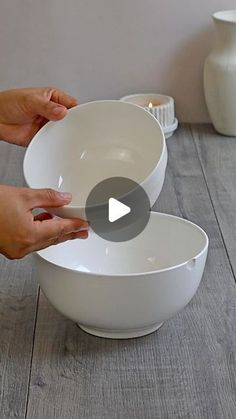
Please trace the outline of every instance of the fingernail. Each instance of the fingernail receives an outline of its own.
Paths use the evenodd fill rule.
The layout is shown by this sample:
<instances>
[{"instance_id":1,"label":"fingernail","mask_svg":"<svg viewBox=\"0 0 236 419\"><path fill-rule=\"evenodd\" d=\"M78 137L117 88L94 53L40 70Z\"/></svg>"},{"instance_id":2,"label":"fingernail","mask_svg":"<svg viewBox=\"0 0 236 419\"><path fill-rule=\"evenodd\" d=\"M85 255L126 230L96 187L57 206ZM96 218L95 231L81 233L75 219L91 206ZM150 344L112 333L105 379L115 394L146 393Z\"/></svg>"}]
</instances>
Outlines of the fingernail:
<instances>
[{"instance_id":1,"label":"fingernail","mask_svg":"<svg viewBox=\"0 0 236 419\"><path fill-rule=\"evenodd\" d=\"M70 201L72 200L72 194L68 192L60 192L59 194L61 199L63 200Z\"/></svg>"},{"instance_id":2,"label":"fingernail","mask_svg":"<svg viewBox=\"0 0 236 419\"><path fill-rule=\"evenodd\" d=\"M74 230L75 233L79 232L78 233L86 231L88 231L88 227L86 226L82 226L84 225L81 226Z\"/></svg>"},{"instance_id":3,"label":"fingernail","mask_svg":"<svg viewBox=\"0 0 236 419\"><path fill-rule=\"evenodd\" d=\"M75 231L77 231L88 230L89 226L87 222L85 221L81 224L79 224L81 225L77 227Z\"/></svg>"},{"instance_id":4,"label":"fingernail","mask_svg":"<svg viewBox=\"0 0 236 419\"><path fill-rule=\"evenodd\" d=\"M88 231L88 227L85 227L83 226L81 227L77 230L74 231L77 232Z\"/></svg>"},{"instance_id":5,"label":"fingernail","mask_svg":"<svg viewBox=\"0 0 236 419\"><path fill-rule=\"evenodd\" d=\"M53 110L53 114L56 115L60 114L64 109L62 106L56 106Z\"/></svg>"},{"instance_id":6,"label":"fingernail","mask_svg":"<svg viewBox=\"0 0 236 419\"><path fill-rule=\"evenodd\" d=\"M84 240L88 238L88 235L84 236L79 236L80 239Z\"/></svg>"}]
</instances>

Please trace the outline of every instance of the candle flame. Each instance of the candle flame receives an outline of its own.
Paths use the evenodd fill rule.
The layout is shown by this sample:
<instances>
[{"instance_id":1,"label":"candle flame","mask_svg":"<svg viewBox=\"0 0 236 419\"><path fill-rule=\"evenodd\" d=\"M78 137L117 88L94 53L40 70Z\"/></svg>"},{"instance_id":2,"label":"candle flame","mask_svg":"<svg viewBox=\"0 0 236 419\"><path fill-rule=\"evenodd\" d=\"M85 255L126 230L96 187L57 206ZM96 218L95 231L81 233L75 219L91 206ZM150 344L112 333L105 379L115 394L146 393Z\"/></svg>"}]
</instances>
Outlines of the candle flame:
<instances>
[{"instance_id":1,"label":"candle flame","mask_svg":"<svg viewBox=\"0 0 236 419\"><path fill-rule=\"evenodd\" d=\"M148 106L150 109L154 106L153 105L151 101Z\"/></svg>"}]
</instances>

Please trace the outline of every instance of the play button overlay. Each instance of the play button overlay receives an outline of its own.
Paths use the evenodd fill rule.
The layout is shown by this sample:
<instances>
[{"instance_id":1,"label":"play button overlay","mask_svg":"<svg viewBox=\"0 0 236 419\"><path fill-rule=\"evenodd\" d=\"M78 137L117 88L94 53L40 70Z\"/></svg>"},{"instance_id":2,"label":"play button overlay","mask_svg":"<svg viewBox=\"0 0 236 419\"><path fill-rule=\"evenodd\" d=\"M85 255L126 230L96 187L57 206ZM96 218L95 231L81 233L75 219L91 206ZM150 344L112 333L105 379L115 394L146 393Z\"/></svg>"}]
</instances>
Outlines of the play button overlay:
<instances>
[{"instance_id":1,"label":"play button overlay","mask_svg":"<svg viewBox=\"0 0 236 419\"><path fill-rule=\"evenodd\" d=\"M93 188L88 197L86 204L86 216L93 231L105 240L117 242L127 241L135 237L143 231L149 220L150 214L150 201L144 189L139 184L128 178L122 177L113 177L104 180L99 183Z\"/></svg>"},{"instance_id":2,"label":"play button overlay","mask_svg":"<svg viewBox=\"0 0 236 419\"><path fill-rule=\"evenodd\" d=\"M111 198L110 197L109 202L108 218L110 222L114 222L123 217L131 212L131 208L114 198Z\"/></svg>"}]
</instances>

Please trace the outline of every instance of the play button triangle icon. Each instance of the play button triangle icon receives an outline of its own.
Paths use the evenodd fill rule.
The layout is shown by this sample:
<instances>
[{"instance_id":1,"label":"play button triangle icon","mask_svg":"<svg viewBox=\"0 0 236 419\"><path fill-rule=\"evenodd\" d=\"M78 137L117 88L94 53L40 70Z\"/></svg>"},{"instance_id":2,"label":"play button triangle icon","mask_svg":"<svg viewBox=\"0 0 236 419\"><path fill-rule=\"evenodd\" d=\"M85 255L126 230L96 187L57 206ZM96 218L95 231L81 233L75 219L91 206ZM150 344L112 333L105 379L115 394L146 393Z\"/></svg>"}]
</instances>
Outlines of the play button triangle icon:
<instances>
[{"instance_id":1,"label":"play button triangle icon","mask_svg":"<svg viewBox=\"0 0 236 419\"><path fill-rule=\"evenodd\" d=\"M114 222L123 217L131 212L131 208L118 200L114 198L110 198L109 201L108 214L109 222L113 223Z\"/></svg>"},{"instance_id":2,"label":"play button triangle icon","mask_svg":"<svg viewBox=\"0 0 236 419\"><path fill-rule=\"evenodd\" d=\"M144 189L139 184L128 178L122 177L112 177L99 182L91 191L86 201L86 217L93 232L105 240L112 242L123 242L131 240L140 234L149 222L151 205L148 197Z\"/></svg>"}]
</instances>

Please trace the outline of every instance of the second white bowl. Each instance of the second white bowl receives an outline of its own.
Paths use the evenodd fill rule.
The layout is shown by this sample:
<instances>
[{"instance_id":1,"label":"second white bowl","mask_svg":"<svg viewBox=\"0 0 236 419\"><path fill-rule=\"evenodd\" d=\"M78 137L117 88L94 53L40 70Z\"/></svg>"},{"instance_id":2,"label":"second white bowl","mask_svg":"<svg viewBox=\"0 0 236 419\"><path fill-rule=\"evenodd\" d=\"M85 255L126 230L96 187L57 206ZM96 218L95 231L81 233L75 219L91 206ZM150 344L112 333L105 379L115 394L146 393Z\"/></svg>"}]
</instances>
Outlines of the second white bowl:
<instances>
[{"instance_id":1,"label":"second white bowl","mask_svg":"<svg viewBox=\"0 0 236 419\"><path fill-rule=\"evenodd\" d=\"M29 188L51 188L72 193L73 199L70 205L52 210L56 215L63 217L75 217L86 218L85 211L85 206L87 198L92 189L102 180L113 177L126 177L132 179L143 187L148 195L152 206L158 197L163 185L167 160L167 151L163 131L157 120L145 110L129 103L108 100L92 102L77 106L68 111L68 115L61 121L48 123L37 133L26 151L24 162L24 175Z\"/></svg>"},{"instance_id":2,"label":"second white bowl","mask_svg":"<svg viewBox=\"0 0 236 419\"><path fill-rule=\"evenodd\" d=\"M43 291L51 303L62 313L79 324L81 328L94 335L113 338L127 338L141 336L158 329L163 322L178 312L191 300L197 289L203 273L208 249L208 239L206 233L198 226L188 221L173 216L151 212L150 220L143 232L133 239L127 242L117 243L107 241L94 234L90 235L86 241L76 240L42 250L36 256L37 278Z\"/></svg>"}]
</instances>

